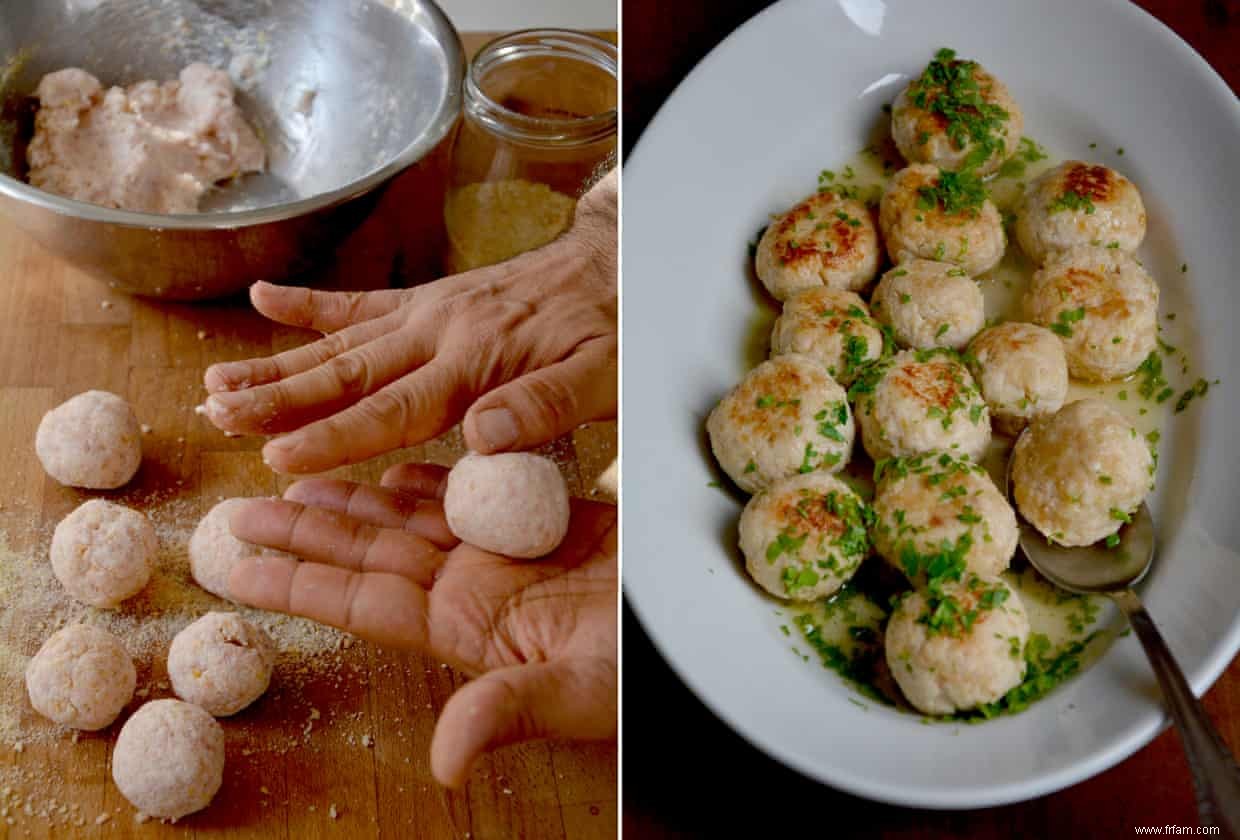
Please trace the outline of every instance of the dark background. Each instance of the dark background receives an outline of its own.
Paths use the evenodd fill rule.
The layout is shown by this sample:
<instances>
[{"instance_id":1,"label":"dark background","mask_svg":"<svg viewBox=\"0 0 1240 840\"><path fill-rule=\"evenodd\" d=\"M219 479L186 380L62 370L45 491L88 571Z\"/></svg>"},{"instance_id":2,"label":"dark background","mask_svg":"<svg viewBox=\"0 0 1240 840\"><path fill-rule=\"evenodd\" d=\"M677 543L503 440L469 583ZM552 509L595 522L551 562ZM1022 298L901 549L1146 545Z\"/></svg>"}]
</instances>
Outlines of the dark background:
<instances>
[{"instance_id":1,"label":"dark background","mask_svg":"<svg viewBox=\"0 0 1240 840\"><path fill-rule=\"evenodd\" d=\"M625 837L798 838L878 837L909 838L952 836L1019 838L1080 838L1132 836L1134 825L1197 825L1188 769L1173 732L1167 732L1118 767L1062 792L1027 803L972 812L947 813L896 808L854 798L807 780L765 756L716 719L667 668L626 606L623 619L623 825ZM626 155L674 87L718 41L770 3L730 0L623 0L623 147ZM1235 90L1240 89L1240 0L1144 0L1138 3L1168 25L1200 52ZM1233 663L1206 697L1206 706L1234 751L1240 746L1240 664Z\"/></svg>"}]
</instances>

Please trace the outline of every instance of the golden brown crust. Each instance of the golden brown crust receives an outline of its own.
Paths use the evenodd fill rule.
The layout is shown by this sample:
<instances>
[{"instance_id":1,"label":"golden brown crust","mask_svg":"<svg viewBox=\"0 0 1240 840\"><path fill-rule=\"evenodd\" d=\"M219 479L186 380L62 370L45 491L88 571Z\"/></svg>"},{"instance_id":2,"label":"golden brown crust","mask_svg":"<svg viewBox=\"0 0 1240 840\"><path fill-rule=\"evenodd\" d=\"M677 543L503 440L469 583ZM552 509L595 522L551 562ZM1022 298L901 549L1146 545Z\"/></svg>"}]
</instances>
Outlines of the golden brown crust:
<instances>
[{"instance_id":1,"label":"golden brown crust","mask_svg":"<svg viewBox=\"0 0 1240 840\"><path fill-rule=\"evenodd\" d=\"M923 363L901 366L892 373L893 384L911 397L928 406L937 406L946 412L960 399L961 385L955 363L943 360L934 360Z\"/></svg>"}]
</instances>

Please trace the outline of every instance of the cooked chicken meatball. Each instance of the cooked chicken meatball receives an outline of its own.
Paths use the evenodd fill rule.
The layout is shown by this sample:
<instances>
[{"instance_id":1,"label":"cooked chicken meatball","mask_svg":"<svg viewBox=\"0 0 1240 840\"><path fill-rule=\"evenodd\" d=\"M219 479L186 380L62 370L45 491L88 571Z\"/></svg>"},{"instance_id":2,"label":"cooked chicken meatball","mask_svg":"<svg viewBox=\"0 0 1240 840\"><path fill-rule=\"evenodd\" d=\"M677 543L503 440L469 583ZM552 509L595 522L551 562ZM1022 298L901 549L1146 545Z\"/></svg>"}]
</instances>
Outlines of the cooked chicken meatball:
<instances>
[{"instance_id":1,"label":"cooked chicken meatball","mask_svg":"<svg viewBox=\"0 0 1240 840\"><path fill-rule=\"evenodd\" d=\"M922 349L945 347L959 350L964 348L985 323L984 299L981 289L961 268L950 263L914 258L899 265L885 273L874 290L871 302L875 315L879 321L890 326L896 343L902 347Z\"/></svg>"},{"instance_id":2,"label":"cooked chicken meatball","mask_svg":"<svg viewBox=\"0 0 1240 840\"><path fill-rule=\"evenodd\" d=\"M1145 236L1146 214L1139 191L1131 181L1109 167L1077 161L1068 161L1043 174L1029 185L1017 210L1016 235L1024 251L1037 263L1045 261L1051 253L1082 246L1101 247L1126 253L1135 251Z\"/></svg>"},{"instance_id":3,"label":"cooked chicken meatball","mask_svg":"<svg viewBox=\"0 0 1240 840\"><path fill-rule=\"evenodd\" d=\"M983 468L972 461L942 452L880 462L877 474L878 486L874 504L875 524L873 535L876 551L920 586L925 584L928 576L944 565L955 566L962 564L967 571L986 577L995 577L1007 569L1018 545L1018 529L1014 511Z\"/></svg>"},{"instance_id":4,"label":"cooked chicken meatball","mask_svg":"<svg viewBox=\"0 0 1240 840\"><path fill-rule=\"evenodd\" d=\"M922 258L951 263L960 267L970 276L981 274L996 266L1003 256L1006 240L1000 213L987 196L984 185L975 175L946 172L926 164L915 164L897 172L888 185L881 200L879 222L890 258L897 264L916 258Z\"/></svg>"},{"instance_id":5,"label":"cooked chicken meatball","mask_svg":"<svg viewBox=\"0 0 1240 840\"><path fill-rule=\"evenodd\" d=\"M706 422L712 449L721 467L741 489L753 493L784 477L819 470L833 473L843 468L850 457L855 431L844 389L834 381L821 364L806 356L788 354L758 364L714 409Z\"/></svg>"},{"instance_id":6,"label":"cooked chicken meatball","mask_svg":"<svg viewBox=\"0 0 1240 840\"><path fill-rule=\"evenodd\" d=\"M875 461L890 457L902 457L932 452L944 452L978 459L989 444L991 433L988 409L967 369L951 351L938 349L922 351L902 351L893 358L870 367L854 384L850 392L855 398L855 410L865 448Z\"/></svg>"},{"instance_id":7,"label":"cooked chicken meatball","mask_svg":"<svg viewBox=\"0 0 1240 840\"><path fill-rule=\"evenodd\" d=\"M983 330L973 341L966 356L969 368L980 388L990 410L996 430L1008 435L1017 435L1032 418L1052 414L1062 406L1067 394L1069 377L1063 345L1053 332L1037 325L1018 322L1007 322Z\"/></svg>"},{"instance_id":8,"label":"cooked chicken meatball","mask_svg":"<svg viewBox=\"0 0 1240 840\"><path fill-rule=\"evenodd\" d=\"M773 297L782 301L799 290L821 286L852 291L864 289L873 281L878 269L880 249L871 211L862 203L826 190L805 199L769 224L758 245L755 257L756 274Z\"/></svg>"},{"instance_id":9,"label":"cooked chicken meatball","mask_svg":"<svg viewBox=\"0 0 1240 840\"><path fill-rule=\"evenodd\" d=\"M814 472L781 479L751 498L740 518L739 539L749 573L760 586L777 597L799 601L815 600L833 594L851 577L869 553L869 541L866 528L869 512L864 502L847 484L826 473Z\"/></svg>"},{"instance_id":10,"label":"cooked chicken meatball","mask_svg":"<svg viewBox=\"0 0 1240 840\"><path fill-rule=\"evenodd\" d=\"M1030 631L1028 616L1017 594L1003 580L967 575L963 582L949 582L907 595L892 614L886 629L886 658L890 671L908 701L921 712L931 715L948 715L998 701L1023 680L1026 666L1024 650Z\"/></svg>"},{"instance_id":11,"label":"cooked chicken meatball","mask_svg":"<svg viewBox=\"0 0 1240 840\"><path fill-rule=\"evenodd\" d=\"M1086 546L1113 535L1142 502L1152 487L1155 462L1146 442L1123 416L1100 400L1088 399L1069 403L1052 416L1033 421L1014 447L1011 466L1014 497L1020 513L1048 539L1063 546Z\"/></svg>"},{"instance_id":12,"label":"cooked chicken meatball","mask_svg":"<svg viewBox=\"0 0 1240 840\"><path fill-rule=\"evenodd\" d=\"M771 336L771 357L793 353L809 356L824 365L832 377L842 385L849 385L863 366L880 357L883 349L883 336L864 301L854 292L818 287L796 293L785 301L782 313L776 321Z\"/></svg>"},{"instance_id":13,"label":"cooked chicken meatball","mask_svg":"<svg viewBox=\"0 0 1240 840\"><path fill-rule=\"evenodd\" d=\"M1064 345L1069 373L1076 378L1092 381L1105 381L1122 378L1134 372L1156 346L1159 291L1157 284L1133 257L1118 251L1085 247L1052 255L1035 275L1024 299L1025 313L1030 320L1047 327L1060 337Z\"/></svg>"},{"instance_id":14,"label":"cooked chicken meatball","mask_svg":"<svg viewBox=\"0 0 1240 840\"><path fill-rule=\"evenodd\" d=\"M892 136L901 154L911 163L929 163L947 170L957 171L973 167L980 175L993 172L1016 151L1023 129L1023 115L1006 87L976 62L957 59L951 50L941 50L918 78L914 79L892 105Z\"/></svg>"}]
</instances>

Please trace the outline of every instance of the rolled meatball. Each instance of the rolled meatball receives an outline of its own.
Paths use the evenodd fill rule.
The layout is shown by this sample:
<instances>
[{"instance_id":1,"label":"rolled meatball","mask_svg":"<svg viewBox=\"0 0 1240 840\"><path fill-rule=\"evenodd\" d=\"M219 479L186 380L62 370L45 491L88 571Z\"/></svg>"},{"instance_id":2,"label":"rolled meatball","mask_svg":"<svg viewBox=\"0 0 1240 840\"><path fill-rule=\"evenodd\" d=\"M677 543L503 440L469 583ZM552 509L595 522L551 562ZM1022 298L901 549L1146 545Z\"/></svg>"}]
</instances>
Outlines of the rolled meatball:
<instances>
[{"instance_id":1,"label":"rolled meatball","mask_svg":"<svg viewBox=\"0 0 1240 840\"><path fill-rule=\"evenodd\" d=\"M889 256L897 264L911 259L920 258L952 263L965 270L968 275L975 276L994 268L1003 256L1006 240L1000 213L987 196L984 185L974 175L945 172L926 164L914 164L896 173L888 185L881 200L879 220Z\"/></svg>"},{"instance_id":2,"label":"rolled meatball","mask_svg":"<svg viewBox=\"0 0 1240 840\"><path fill-rule=\"evenodd\" d=\"M781 301L800 290L822 286L837 289L858 291L865 288L873 281L878 269L880 249L871 211L859 201L842 197L829 190L820 192L800 202L770 224L759 242L755 256L756 274L772 296Z\"/></svg>"},{"instance_id":3,"label":"rolled meatball","mask_svg":"<svg viewBox=\"0 0 1240 840\"><path fill-rule=\"evenodd\" d=\"M1063 343L1050 331L1033 323L1007 322L982 331L973 341L966 356L970 370L978 384L989 408L996 430L1008 435L1017 435L1031 419L1052 414L1062 406L1067 394L1069 378Z\"/></svg>"},{"instance_id":4,"label":"rolled meatball","mask_svg":"<svg viewBox=\"0 0 1240 840\"><path fill-rule=\"evenodd\" d=\"M899 265L885 273L875 288L871 301L874 312L879 321L890 326L896 343L902 347L924 349L943 347L962 350L985 323L984 300L981 289L961 268L950 263L915 258Z\"/></svg>"},{"instance_id":5,"label":"rolled meatball","mask_svg":"<svg viewBox=\"0 0 1240 840\"><path fill-rule=\"evenodd\" d=\"M25 673L27 691L32 705L39 713L60 724L81 730L93 731L105 728L113 722L133 696L136 683L136 671L132 660L117 637L101 627L81 623L70 625L51 635L28 664Z\"/></svg>"},{"instance_id":6,"label":"rolled meatball","mask_svg":"<svg viewBox=\"0 0 1240 840\"><path fill-rule=\"evenodd\" d=\"M206 807L222 785L225 762L225 737L222 727L209 713L198 706L178 700L162 699L147 702L127 720L118 735L112 756L111 769L114 782L128 801L141 812L158 818L177 819Z\"/></svg>"},{"instance_id":7,"label":"rolled meatball","mask_svg":"<svg viewBox=\"0 0 1240 840\"><path fill-rule=\"evenodd\" d=\"M1019 597L1004 581L969 575L961 582L946 582L925 592L913 591L902 600L888 622L885 638L887 665L907 700L921 712L931 715L948 715L998 701L1023 680L1026 664L1023 652L1030 633L1029 619Z\"/></svg>"},{"instance_id":8,"label":"rolled meatball","mask_svg":"<svg viewBox=\"0 0 1240 840\"><path fill-rule=\"evenodd\" d=\"M853 386L850 393L856 397L855 409L865 449L875 461L891 457L903 457L932 452L943 452L978 459L988 446L991 435L988 409L967 369L950 350L902 351L890 360L873 365Z\"/></svg>"},{"instance_id":9,"label":"rolled meatball","mask_svg":"<svg viewBox=\"0 0 1240 840\"><path fill-rule=\"evenodd\" d=\"M782 313L776 321L771 336L771 356L775 357L791 353L809 356L826 367L829 374L842 385L849 385L863 367L881 356L883 349L883 336L864 301L854 292L818 287L796 293L785 301Z\"/></svg>"},{"instance_id":10,"label":"rolled meatball","mask_svg":"<svg viewBox=\"0 0 1240 840\"><path fill-rule=\"evenodd\" d=\"M776 597L798 601L811 601L831 595L848 581L869 553L869 541L866 530L868 511L864 502L847 484L826 473L815 472L781 479L751 498L740 518L739 539L749 573L758 584Z\"/></svg>"},{"instance_id":11,"label":"rolled meatball","mask_svg":"<svg viewBox=\"0 0 1240 840\"><path fill-rule=\"evenodd\" d=\"M992 172L1016 152L1023 129L1023 115L1006 87L976 62L957 59L951 50L941 50L924 72L899 94L892 106L892 136L901 154L911 163L928 163L952 172L973 167L980 175Z\"/></svg>"},{"instance_id":12,"label":"rolled meatball","mask_svg":"<svg viewBox=\"0 0 1240 840\"><path fill-rule=\"evenodd\" d=\"M463 541L492 552L525 559L546 556L560 545L568 531L571 510L567 485L556 464L547 458L529 452L507 452L488 455L470 453L457 462L447 478L443 502L444 515L451 532Z\"/></svg>"},{"instance_id":13,"label":"rolled meatball","mask_svg":"<svg viewBox=\"0 0 1240 840\"><path fill-rule=\"evenodd\" d=\"M126 484L139 469L142 453L140 425L129 403L117 395L103 391L93 390L76 395L45 414L37 430L35 443L37 456L48 474L62 485L96 489L114 489Z\"/></svg>"},{"instance_id":14,"label":"rolled meatball","mask_svg":"<svg viewBox=\"0 0 1240 840\"><path fill-rule=\"evenodd\" d=\"M809 357L788 353L757 365L714 409L706 422L712 449L721 467L742 490L752 493L769 486L778 479L813 471L837 472L848 463L856 430L844 389L831 378L824 367Z\"/></svg>"},{"instance_id":15,"label":"rolled meatball","mask_svg":"<svg viewBox=\"0 0 1240 840\"><path fill-rule=\"evenodd\" d=\"M1134 372L1156 346L1159 291L1157 284L1132 256L1117 251L1084 247L1052 255L1034 277L1024 299L1024 309L1029 320L1047 327L1059 336L1064 346L1068 370L1073 377L1089 381L1106 381L1122 378Z\"/></svg>"},{"instance_id":16,"label":"rolled meatball","mask_svg":"<svg viewBox=\"0 0 1240 840\"><path fill-rule=\"evenodd\" d=\"M873 537L877 552L906 574L914 584L924 585L928 576L945 563L984 577L995 577L1008 568L1019 540L1015 512L982 467L969 460L941 452L883 462L879 465Z\"/></svg>"},{"instance_id":17,"label":"rolled meatball","mask_svg":"<svg viewBox=\"0 0 1240 840\"><path fill-rule=\"evenodd\" d=\"M167 660L167 670L173 689L179 697L202 708L215 717L232 715L247 707L261 696L269 685L277 654L270 637L260 628L235 613L211 611L183 629L172 639Z\"/></svg>"},{"instance_id":18,"label":"rolled meatball","mask_svg":"<svg viewBox=\"0 0 1240 840\"><path fill-rule=\"evenodd\" d=\"M1116 171L1104 166L1077 161L1068 161L1043 174L1029 185L1017 210L1016 235L1024 251L1037 263L1043 262L1052 253L1085 246L1101 247L1126 253L1134 252L1144 239L1146 227L1146 212L1139 192L1134 184Z\"/></svg>"},{"instance_id":19,"label":"rolled meatball","mask_svg":"<svg viewBox=\"0 0 1240 840\"><path fill-rule=\"evenodd\" d=\"M50 551L53 572L69 594L78 601L100 608L112 608L141 591L147 583L158 554L158 538L148 518L138 511L100 499L91 499L82 504L60 522L54 531Z\"/></svg>"},{"instance_id":20,"label":"rolled meatball","mask_svg":"<svg viewBox=\"0 0 1240 840\"><path fill-rule=\"evenodd\" d=\"M1123 416L1100 400L1086 399L1070 403L1050 417L1035 420L1017 442L1012 455L1011 471L1014 497L1019 512L1049 540L1064 546L1087 546L1115 534L1151 491L1155 464L1147 443Z\"/></svg>"}]
</instances>

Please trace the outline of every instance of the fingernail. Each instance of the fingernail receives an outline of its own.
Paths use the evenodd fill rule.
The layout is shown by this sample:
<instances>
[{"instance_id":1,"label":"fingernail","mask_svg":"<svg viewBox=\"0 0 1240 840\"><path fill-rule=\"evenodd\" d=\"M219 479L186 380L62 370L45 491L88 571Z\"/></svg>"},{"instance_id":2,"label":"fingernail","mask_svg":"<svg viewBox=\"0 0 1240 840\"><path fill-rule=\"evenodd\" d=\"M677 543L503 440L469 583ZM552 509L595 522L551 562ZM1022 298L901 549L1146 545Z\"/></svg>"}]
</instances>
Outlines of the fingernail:
<instances>
[{"instance_id":1,"label":"fingernail","mask_svg":"<svg viewBox=\"0 0 1240 840\"><path fill-rule=\"evenodd\" d=\"M515 416L511 411L505 408L497 408L483 411L475 417L475 428L479 436L490 450L501 450L509 448L517 442L519 437L519 430Z\"/></svg>"}]
</instances>

